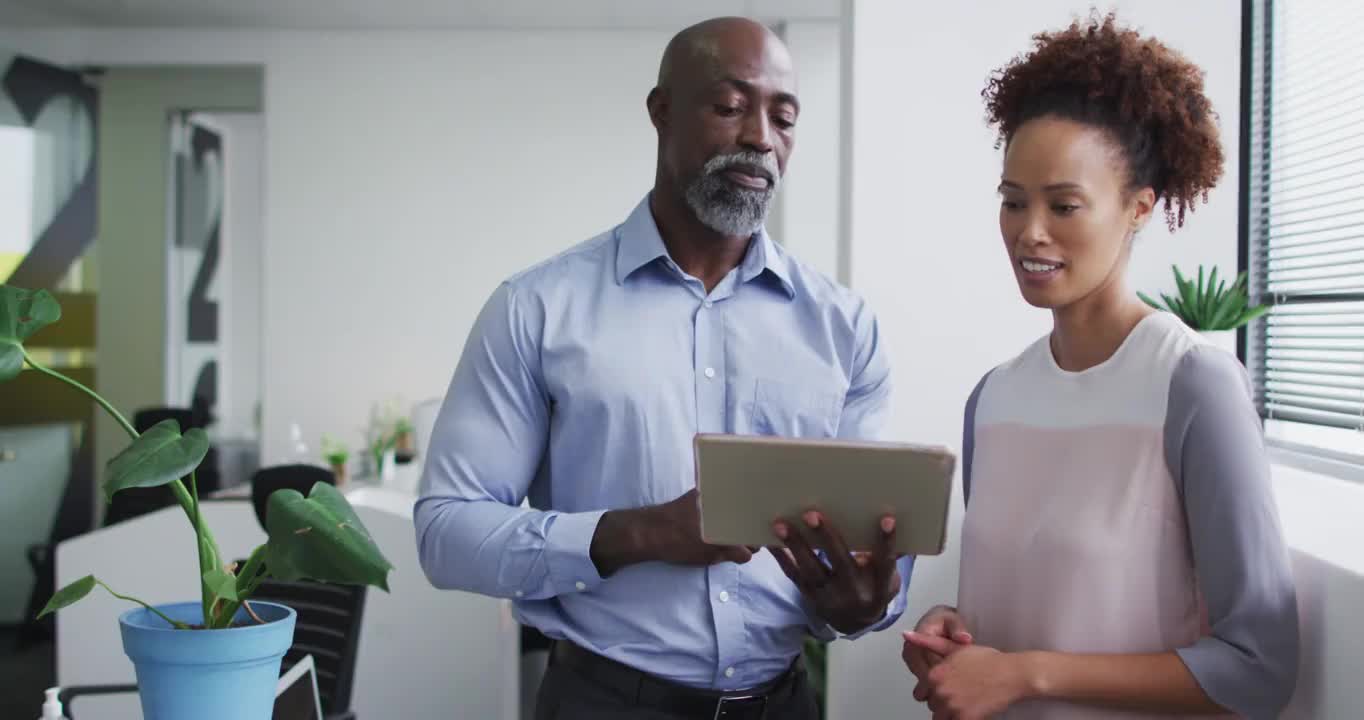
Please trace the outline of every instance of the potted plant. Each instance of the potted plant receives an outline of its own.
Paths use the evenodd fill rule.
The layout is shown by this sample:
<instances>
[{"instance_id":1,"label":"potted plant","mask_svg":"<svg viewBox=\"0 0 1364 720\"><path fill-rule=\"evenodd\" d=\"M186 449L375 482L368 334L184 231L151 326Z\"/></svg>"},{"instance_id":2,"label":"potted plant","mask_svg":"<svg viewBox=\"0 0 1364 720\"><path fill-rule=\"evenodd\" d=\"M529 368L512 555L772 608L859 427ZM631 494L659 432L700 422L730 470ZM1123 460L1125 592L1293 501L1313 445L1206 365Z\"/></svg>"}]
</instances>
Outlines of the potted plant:
<instances>
[{"instance_id":1,"label":"potted plant","mask_svg":"<svg viewBox=\"0 0 1364 720\"><path fill-rule=\"evenodd\" d=\"M347 462L349 458L349 451L347 446L343 443L335 440L329 436L324 434L322 438L322 456L332 470L338 487L345 485L347 478Z\"/></svg>"},{"instance_id":2,"label":"potted plant","mask_svg":"<svg viewBox=\"0 0 1364 720\"><path fill-rule=\"evenodd\" d=\"M385 475L393 461L393 452L394 435L385 431L379 430L370 436L368 450L372 464L372 471L375 478L382 482L388 479Z\"/></svg>"},{"instance_id":3,"label":"potted plant","mask_svg":"<svg viewBox=\"0 0 1364 720\"><path fill-rule=\"evenodd\" d=\"M1186 279L1177 266L1172 266L1177 290L1176 298L1161 292L1162 304L1139 292L1139 297L1151 307L1172 312L1191 328L1202 333L1211 343L1235 353L1236 349L1236 330L1267 312L1269 308L1265 305L1250 306L1246 284L1247 276L1245 272L1240 273L1229 288L1224 279L1219 282L1217 268L1213 268L1205 283L1204 268L1200 264L1196 282Z\"/></svg>"},{"instance_id":4,"label":"potted plant","mask_svg":"<svg viewBox=\"0 0 1364 720\"><path fill-rule=\"evenodd\" d=\"M394 448L400 462L407 462L414 454L414 447L413 436L414 428L410 420L405 416L399 416L394 421L393 426Z\"/></svg>"},{"instance_id":5,"label":"potted plant","mask_svg":"<svg viewBox=\"0 0 1364 720\"><path fill-rule=\"evenodd\" d=\"M104 398L78 382L33 360L22 343L34 333L61 318L60 306L49 293L0 285L0 383L18 376L26 365L89 396L127 432L133 442L110 461L102 489L106 500L126 488L167 486L189 521L199 565L200 599L155 606L115 591L90 574L57 591L39 616L54 612L81 600L97 586L141 606L121 614L119 621L125 651L134 664L144 717L148 720L267 720L271 714L282 657L291 644L296 614L287 606L249 600L265 576L288 580L307 578L329 582L372 585L387 590L387 574L392 568L342 494L328 483L317 483L306 497L294 490L279 490L268 498L267 542L253 550L242 566L226 562L200 512L194 472L208 450L208 438L200 428L182 432L174 420L166 420L140 434Z\"/></svg>"}]
</instances>

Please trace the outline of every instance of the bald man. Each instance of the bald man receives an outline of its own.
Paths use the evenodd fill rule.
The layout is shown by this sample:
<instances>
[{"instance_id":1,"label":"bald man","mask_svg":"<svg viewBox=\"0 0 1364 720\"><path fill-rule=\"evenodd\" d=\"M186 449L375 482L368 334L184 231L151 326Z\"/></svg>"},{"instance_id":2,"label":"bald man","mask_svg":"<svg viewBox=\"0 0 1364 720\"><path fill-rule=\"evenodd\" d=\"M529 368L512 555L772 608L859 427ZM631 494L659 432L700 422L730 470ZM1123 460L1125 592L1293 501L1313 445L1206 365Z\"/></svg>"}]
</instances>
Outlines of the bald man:
<instances>
[{"instance_id":1,"label":"bald man","mask_svg":"<svg viewBox=\"0 0 1364 720\"><path fill-rule=\"evenodd\" d=\"M878 552L850 559L835 530L816 513L774 525L773 548L712 546L701 539L691 440L698 433L738 433L810 438L875 439L882 429L889 405L889 369L873 315L862 300L789 256L764 232L763 223L792 151L800 108L791 60L782 42L762 24L724 17L685 29L669 43L646 108L658 137L655 185L622 224L504 282L491 296L471 332L434 429L414 516L422 567L434 586L514 599L516 617L556 640L537 705L537 718L817 718L814 696L799 658L804 638L854 637L892 624L901 613L913 559L890 554L895 518L871 519L883 535Z\"/></svg>"}]
</instances>

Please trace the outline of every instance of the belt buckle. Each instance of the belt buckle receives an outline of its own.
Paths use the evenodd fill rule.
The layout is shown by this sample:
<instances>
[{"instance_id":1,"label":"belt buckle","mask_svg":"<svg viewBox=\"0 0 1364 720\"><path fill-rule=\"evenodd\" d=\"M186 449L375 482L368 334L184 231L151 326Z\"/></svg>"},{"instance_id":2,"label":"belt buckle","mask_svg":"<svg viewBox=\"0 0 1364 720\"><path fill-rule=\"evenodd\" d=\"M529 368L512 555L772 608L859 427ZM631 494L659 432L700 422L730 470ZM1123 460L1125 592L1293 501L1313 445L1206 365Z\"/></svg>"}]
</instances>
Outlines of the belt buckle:
<instances>
[{"instance_id":1,"label":"belt buckle","mask_svg":"<svg viewBox=\"0 0 1364 720\"><path fill-rule=\"evenodd\" d=\"M756 706L758 714L756 718L764 718L768 698L764 695L744 695L742 696L729 696L721 697L717 704L713 720L724 720L731 717L726 710L727 705L735 706L734 710L740 710Z\"/></svg>"}]
</instances>

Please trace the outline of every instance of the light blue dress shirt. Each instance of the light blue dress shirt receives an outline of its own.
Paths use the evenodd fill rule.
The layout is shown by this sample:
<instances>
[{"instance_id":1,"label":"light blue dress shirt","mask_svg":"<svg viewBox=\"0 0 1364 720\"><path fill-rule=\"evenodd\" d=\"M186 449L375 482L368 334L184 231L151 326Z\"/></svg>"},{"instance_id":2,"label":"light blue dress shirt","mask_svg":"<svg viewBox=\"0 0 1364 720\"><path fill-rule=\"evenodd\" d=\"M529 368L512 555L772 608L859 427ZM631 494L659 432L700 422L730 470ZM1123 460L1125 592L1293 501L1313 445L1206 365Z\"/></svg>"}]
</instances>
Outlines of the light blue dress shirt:
<instances>
[{"instance_id":1,"label":"light blue dress shirt","mask_svg":"<svg viewBox=\"0 0 1364 720\"><path fill-rule=\"evenodd\" d=\"M693 436L701 432L878 439L889 411L889 369L875 319L863 300L796 261L759 231L742 261L709 294L669 258L645 197L623 224L504 282L494 293L475 322L433 430L414 518L422 568L435 586L513 599L517 620L659 677L697 688L734 689L758 686L786 670L809 633L829 640L835 637L765 549L748 563L687 567L654 562L632 565L603 580L588 554L596 526L604 511L666 503L694 487ZM876 630L894 623L903 611L913 558L901 559L901 588Z\"/></svg>"}]
</instances>

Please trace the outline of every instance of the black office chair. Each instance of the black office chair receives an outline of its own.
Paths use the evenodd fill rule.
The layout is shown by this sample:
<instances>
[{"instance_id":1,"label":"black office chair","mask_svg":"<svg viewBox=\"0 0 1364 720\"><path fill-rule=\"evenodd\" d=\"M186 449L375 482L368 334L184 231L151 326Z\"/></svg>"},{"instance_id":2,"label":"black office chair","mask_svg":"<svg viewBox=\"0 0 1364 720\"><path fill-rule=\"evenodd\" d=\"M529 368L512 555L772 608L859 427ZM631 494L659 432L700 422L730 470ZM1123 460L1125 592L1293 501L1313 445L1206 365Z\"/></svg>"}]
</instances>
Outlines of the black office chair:
<instances>
[{"instance_id":1,"label":"black office chair","mask_svg":"<svg viewBox=\"0 0 1364 720\"><path fill-rule=\"evenodd\" d=\"M286 672L306 655L312 655L316 671L319 695L326 720L354 719L350 709L361 624L363 618L367 587L363 586L338 585L311 581L288 582L267 578L258 588L252 599L277 603L293 608L297 614L294 640L283 661L282 672Z\"/></svg>"}]
</instances>

